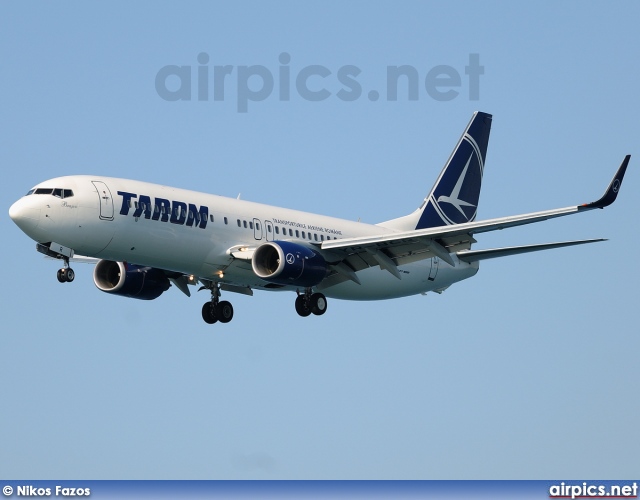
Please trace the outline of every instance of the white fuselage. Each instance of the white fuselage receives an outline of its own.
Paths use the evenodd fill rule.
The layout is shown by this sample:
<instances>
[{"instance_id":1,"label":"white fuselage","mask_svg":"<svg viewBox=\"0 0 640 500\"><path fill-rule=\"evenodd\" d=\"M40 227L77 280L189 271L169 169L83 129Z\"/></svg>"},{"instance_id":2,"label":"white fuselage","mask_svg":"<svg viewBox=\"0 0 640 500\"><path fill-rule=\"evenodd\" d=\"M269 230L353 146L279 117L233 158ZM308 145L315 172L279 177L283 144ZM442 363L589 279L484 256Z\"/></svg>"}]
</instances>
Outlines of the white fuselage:
<instances>
[{"instance_id":1,"label":"white fuselage","mask_svg":"<svg viewBox=\"0 0 640 500\"><path fill-rule=\"evenodd\" d=\"M73 191L73 196L63 197L35 192L18 200L11 208L11 216L25 233L38 242L53 242L72 249L77 254L103 259L143 265L234 285L262 289L269 288L268 283L256 276L249 261L235 258L230 254L243 248L254 248L268 241L292 241L313 247L327 240L388 234L389 228L192 191L132 180L85 175L55 178L42 183L34 188L54 188ZM453 255L455 267L434 258L399 266L401 280L377 266L357 272L361 285L349 280L322 290L329 297L356 300L373 300L399 297L443 289L456 282L475 275L479 265L462 262ZM279 289L293 290L297 287L287 286Z\"/></svg>"}]
</instances>

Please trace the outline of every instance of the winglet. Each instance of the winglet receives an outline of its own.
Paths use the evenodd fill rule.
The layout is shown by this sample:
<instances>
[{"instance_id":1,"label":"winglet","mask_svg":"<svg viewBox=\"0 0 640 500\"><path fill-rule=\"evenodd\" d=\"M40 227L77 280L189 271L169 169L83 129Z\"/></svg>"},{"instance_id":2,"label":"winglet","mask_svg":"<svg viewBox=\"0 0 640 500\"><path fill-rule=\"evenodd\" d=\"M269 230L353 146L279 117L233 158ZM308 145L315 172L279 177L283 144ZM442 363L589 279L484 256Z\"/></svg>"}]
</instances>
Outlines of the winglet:
<instances>
[{"instance_id":1,"label":"winglet","mask_svg":"<svg viewBox=\"0 0 640 500\"><path fill-rule=\"evenodd\" d=\"M578 209L586 210L598 208L602 209L612 204L616 199L620 189L622 181L624 176L630 159L630 155L626 155L622 163L613 178L607 189L601 198L597 201L579 206Z\"/></svg>"}]
</instances>

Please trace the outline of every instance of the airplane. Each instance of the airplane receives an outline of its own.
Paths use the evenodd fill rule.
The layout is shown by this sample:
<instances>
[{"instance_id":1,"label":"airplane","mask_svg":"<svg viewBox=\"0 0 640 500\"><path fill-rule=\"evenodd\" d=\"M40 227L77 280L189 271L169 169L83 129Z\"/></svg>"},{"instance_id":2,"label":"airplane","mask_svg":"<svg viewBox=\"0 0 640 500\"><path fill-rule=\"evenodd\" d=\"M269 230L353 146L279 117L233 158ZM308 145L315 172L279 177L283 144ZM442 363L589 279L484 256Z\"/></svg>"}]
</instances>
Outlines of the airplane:
<instances>
[{"instance_id":1,"label":"airplane","mask_svg":"<svg viewBox=\"0 0 640 500\"><path fill-rule=\"evenodd\" d=\"M93 175L77 175L54 178L36 185L10 207L9 216L35 242L37 251L65 263L57 272L58 282L73 282L75 275L69 261L94 262L93 280L99 291L142 300L156 299L173 285L190 297L189 287L199 284L212 295L202 308L202 319L207 323L228 323L233 317L233 305L220 297L223 291L252 295L254 290L296 292L295 309L300 316L321 315L327 311L327 297L350 300L382 300L432 292L441 293L452 284L476 275L482 260L606 240L592 239L478 250L471 248L479 234L607 207L616 200L631 155L625 157L602 197L594 202L552 210L477 221L476 216L492 120L491 114L475 112L428 195L416 210L407 215L374 225L138 181Z\"/></svg>"}]
</instances>

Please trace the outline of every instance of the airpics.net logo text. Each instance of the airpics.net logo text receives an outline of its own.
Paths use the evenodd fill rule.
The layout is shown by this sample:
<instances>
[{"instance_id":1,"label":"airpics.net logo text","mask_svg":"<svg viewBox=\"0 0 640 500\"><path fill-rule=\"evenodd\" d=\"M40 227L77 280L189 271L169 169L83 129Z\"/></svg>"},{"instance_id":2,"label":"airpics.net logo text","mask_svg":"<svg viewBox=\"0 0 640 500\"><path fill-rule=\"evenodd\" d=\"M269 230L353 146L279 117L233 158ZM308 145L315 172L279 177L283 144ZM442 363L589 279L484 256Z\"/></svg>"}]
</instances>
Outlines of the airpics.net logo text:
<instances>
[{"instance_id":1,"label":"airpics.net logo text","mask_svg":"<svg viewBox=\"0 0 640 500\"><path fill-rule=\"evenodd\" d=\"M166 101L224 101L234 97L239 114L248 112L249 104L274 99L284 103L296 98L312 102L319 102L335 99L345 102L352 102L364 98L374 102L385 98L389 103L400 100L415 101L430 99L437 101L452 101L465 93L471 101L480 100L480 78L485 72L478 53L468 54L468 62L461 71L450 65L436 65L426 68L418 68L412 65L386 65L384 88L382 92L374 88L365 91L363 71L357 65L344 65L334 70L322 65L316 64L302 66L293 64L291 54L284 52L278 55L278 68L274 71L263 65L245 65L213 64L208 53L202 51L197 57L197 65L167 65L160 68L155 77L155 88L159 97Z\"/></svg>"},{"instance_id":2,"label":"airpics.net logo text","mask_svg":"<svg viewBox=\"0 0 640 500\"><path fill-rule=\"evenodd\" d=\"M566 499L575 499L600 498L605 499L618 498L630 498L637 499L638 495L638 484L634 482L630 484L596 484L585 482L578 484L567 482L560 482L562 483L552 485L549 489L549 499L555 499L559 498Z\"/></svg>"}]
</instances>

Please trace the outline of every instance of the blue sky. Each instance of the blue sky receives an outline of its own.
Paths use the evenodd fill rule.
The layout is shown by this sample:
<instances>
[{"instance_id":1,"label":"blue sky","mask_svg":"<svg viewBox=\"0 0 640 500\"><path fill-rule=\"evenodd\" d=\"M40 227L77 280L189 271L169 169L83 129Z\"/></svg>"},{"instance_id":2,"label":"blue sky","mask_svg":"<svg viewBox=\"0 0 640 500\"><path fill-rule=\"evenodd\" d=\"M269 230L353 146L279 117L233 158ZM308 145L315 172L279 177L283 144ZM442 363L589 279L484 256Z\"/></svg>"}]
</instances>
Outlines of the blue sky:
<instances>
[{"instance_id":1,"label":"blue sky","mask_svg":"<svg viewBox=\"0 0 640 500\"><path fill-rule=\"evenodd\" d=\"M547 2L532 4L497 2L314 3L210 2L2 3L0 7L0 153L4 276L0 377L0 470L6 478L55 479L435 479L622 478L637 475L640 404L638 272L633 253L639 244L634 201L640 188L638 169L640 45L636 27L640 8L635 2ZM374 223L410 213L422 201L475 109L494 114L478 219L574 205L598 199L626 153L633 155L619 200L609 209L478 237L478 248L600 237L609 242L483 262L478 275L439 294L381 302L330 302L326 316L298 318L290 294L257 292L253 297L225 295L234 302L235 316L231 324L207 326L199 315L204 293L189 299L173 289L151 303L102 294L92 283L92 266L76 264L76 282L62 285L55 279L57 263L42 258L32 241L9 220L7 208L37 182L62 175L88 173L138 179L351 219ZM238 113L239 67L261 65L274 76L274 91ZM192 99L168 102L156 92L156 75L166 65L191 66ZM197 100L197 67L232 65L223 100ZM386 99L387 66L414 66L420 78L419 100L409 100L402 86L396 102ZM430 69L444 65L461 75L456 97L445 101L432 98L423 86ZM327 89L331 96L315 103L301 98L293 82L302 69L316 64L329 69L329 77L309 79L311 90ZM361 97L349 102L339 99L339 69L357 66ZM471 100L466 66L472 53L480 56L479 99ZM290 100L279 99L280 66L290 68ZM179 84L175 76L164 82L171 91ZM207 65L197 63L201 52L210 56ZM291 56L288 64L278 62L282 52Z\"/></svg>"}]
</instances>

